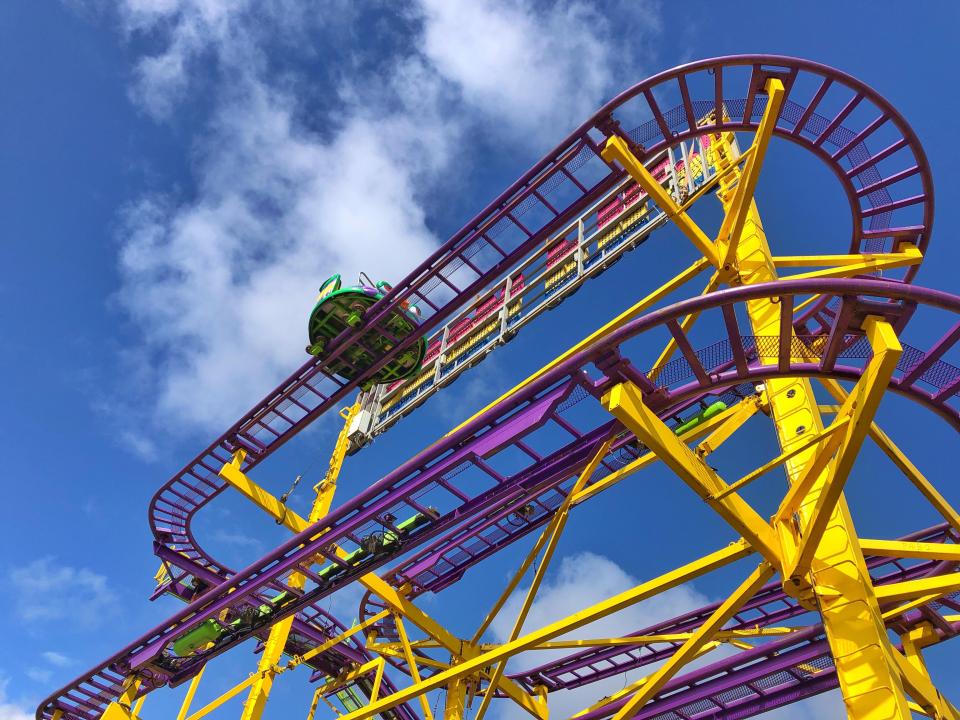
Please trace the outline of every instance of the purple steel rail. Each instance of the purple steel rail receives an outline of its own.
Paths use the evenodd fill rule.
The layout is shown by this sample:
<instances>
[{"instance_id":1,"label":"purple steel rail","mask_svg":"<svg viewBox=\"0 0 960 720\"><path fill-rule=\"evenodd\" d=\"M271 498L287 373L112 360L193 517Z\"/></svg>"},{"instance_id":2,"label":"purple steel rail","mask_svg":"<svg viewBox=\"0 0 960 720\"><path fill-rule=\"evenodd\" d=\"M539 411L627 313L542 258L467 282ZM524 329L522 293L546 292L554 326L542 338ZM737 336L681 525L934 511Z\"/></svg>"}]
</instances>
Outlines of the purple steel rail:
<instances>
[{"instance_id":1,"label":"purple steel rail","mask_svg":"<svg viewBox=\"0 0 960 720\"><path fill-rule=\"evenodd\" d=\"M212 652L170 669L158 661L173 639L220 612L252 601L267 589L276 588L293 572L305 572L317 582L318 576L307 568L318 554L335 564L333 544L353 550L364 534L410 512L424 512L430 504L438 507L438 518L406 539L400 551L406 552L462 523L523 496L532 497L572 477L603 439L619 429L612 421L584 433L560 417L561 407L578 384L594 396L628 376L638 378L654 389L653 383L623 359L610 358L624 342L692 312L706 313L761 297L789 298L817 293L851 304L855 311L834 314L834 322L853 321L865 312L886 314L902 328L916 315L913 311L930 306L957 315L960 311L960 298L945 293L886 281L856 279L786 281L728 289L672 305L626 324L590 348L584 349L398 468L321 521L215 587L120 652L46 700L38 712L49 714L56 703L65 704L80 686L95 687L134 668L142 672L153 670L155 685L180 682L211 657L249 636L242 633ZM756 362L715 373L712 368L730 366L726 355L713 354L714 361L699 360L709 370L707 387L701 381L682 386L683 373L656 376L663 385L647 396L667 416L684 398L779 374L856 378L863 367L836 365L828 372L815 362L760 365ZM351 569L344 566L335 582L318 582L274 615L273 621L314 604L361 573L373 570L391 558L385 555ZM496 471L496 456L507 449L522 450L526 439L534 432L549 432L555 449L545 457L530 456L529 465L509 476ZM947 404L942 390L930 392L904 380L903 373L890 384L893 389L938 411L957 427L960 423L956 408ZM824 327L801 339L811 359L829 333ZM767 352L754 338L737 336L735 341L753 353ZM593 380L582 370L588 366L606 368L606 374ZM950 365L941 384L949 388L960 370ZM945 353L944 343L937 343L925 356ZM798 352L774 342L772 351ZM857 329L853 324L842 331L855 336ZM91 717L76 711L69 717Z\"/></svg>"}]
</instances>

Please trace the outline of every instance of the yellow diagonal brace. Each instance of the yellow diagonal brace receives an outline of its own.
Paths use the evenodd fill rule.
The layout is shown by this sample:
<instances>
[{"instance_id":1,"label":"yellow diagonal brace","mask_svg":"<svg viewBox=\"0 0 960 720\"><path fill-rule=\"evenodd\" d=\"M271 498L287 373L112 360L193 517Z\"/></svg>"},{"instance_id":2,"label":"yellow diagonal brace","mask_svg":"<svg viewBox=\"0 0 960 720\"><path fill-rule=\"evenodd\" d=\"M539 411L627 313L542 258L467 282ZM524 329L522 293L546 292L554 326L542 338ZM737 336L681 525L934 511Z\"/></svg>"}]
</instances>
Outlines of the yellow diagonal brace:
<instances>
[{"instance_id":1,"label":"yellow diagonal brace","mask_svg":"<svg viewBox=\"0 0 960 720\"><path fill-rule=\"evenodd\" d=\"M615 702L621 698L626 697L642 689L645 684L650 681L652 674L636 679L621 689L603 698L571 716L570 720L575 720L587 714L608 706ZM696 655L697 660L708 652L721 646L720 642L708 642L701 647Z\"/></svg>"},{"instance_id":2,"label":"yellow diagonal brace","mask_svg":"<svg viewBox=\"0 0 960 720\"><path fill-rule=\"evenodd\" d=\"M177 716L177 720L185 720L189 711L189 709L193 701L195 694L206 668L206 664L204 664L199 671L191 680Z\"/></svg>"},{"instance_id":3,"label":"yellow diagonal brace","mask_svg":"<svg viewBox=\"0 0 960 720\"><path fill-rule=\"evenodd\" d=\"M696 451L699 456L704 457L715 451L745 423L759 411L761 406L760 397L747 397L736 405L734 412L697 446Z\"/></svg>"},{"instance_id":4,"label":"yellow diagonal brace","mask_svg":"<svg viewBox=\"0 0 960 720\"><path fill-rule=\"evenodd\" d=\"M626 720L631 717L650 699L686 664L693 659L702 646L709 641L740 608L746 601L753 597L756 593L774 574L773 566L763 561L746 579L709 617L677 651L658 669L635 695L617 712L612 720Z\"/></svg>"},{"instance_id":5,"label":"yellow diagonal brace","mask_svg":"<svg viewBox=\"0 0 960 720\"><path fill-rule=\"evenodd\" d=\"M783 464L788 460L805 451L811 447L820 443L826 438L844 428L849 422L849 418L842 418L820 433L813 435L805 442L781 453L773 459L729 485L727 489L714 497L720 499L731 493L736 491L767 473L774 468Z\"/></svg>"},{"instance_id":6,"label":"yellow diagonal brace","mask_svg":"<svg viewBox=\"0 0 960 720\"><path fill-rule=\"evenodd\" d=\"M872 423L869 432L870 437L888 457L915 486L931 504L956 531L960 533L960 515L945 498L929 481L924 475L893 441L890 437L886 435L876 423ZM823 379L820 382L837 401L842 402L847 398L847 393L836 381Z\"/></svg>"},{"instance_id":7,"label":"yellow diagonal brace","mask_svg":"<svg viewBox=\"0 0 960 720\"><path fill-rule=\"evenodd\" d=\"M780 567L779 544L771 528L744 499L735 493L719 500L715 497L729 488L718 474L677 437L673 431L643 403L641 391L631 383L621 383L610 389L603 397L601 401L606 410L612 414L680 478L689 486L773 565Z\"/></svg>"},{"instance_id":8,"label":"yellow diagonal brace","mask_svg":"<svg viewBox=\"0 0 960 720\"><path fill-rule=\"evenodd\" d=\"M617 136L612 136L607 141L601 155L607 162L617 161L637 183L692 242L708 261L716 268L720 268L720 260L716 247L701 229L686 212L683 212L671 196L652 175L638 158L633 154L624 140Z\"/></svg>"},{"instance_id":9,"label":"yellow diagonal brace","mask_svg":"<svg viewBox=\"0 0 960 720\"><path fill-rule=\"evenodd\" d=\"M796 557L788 576L799 577L806 575L817 547L829 522L880 402L895 369L903 350L894 330L886 320L871 315L864 320L863 327L873 351L873 355L856 386L840 410L838 420L849 413L850 421L845 430L842 444L829 471L829 475L820 492L804 528Z\"/></svg>"},{"instance_id":10,"label":"yellow diagonal brace","mask_svg":"<svg viewBox=\"0 0 960 720\"><path fill-rule=\"evenodd\" d=\"M390 615L390 611L384 610L372 616L353 626L339 635L313 648L301 656L293 658L287 665L287 669L295 667L308 661L345 640L352 635L365 629Z\"/></svg>"},{"instance_id":11,"label":"yellow diagonal brace","mask_svg":"<svg viewBox=\"0 0 960 720\"><path fill-rule=\"evenodd\" d=\"M960 720L960 713L934 686L926 672L916 667L910 662L899 651L894 651L894 657L896 664L907 690L917 703L932 717L941 718L945 720Z\"/></svg>"},{"instance_id":12,"label":"yellow diagonal brace","mask_svg":"<svg viewBox=\"0 0 960 720\"><path fill-rule=\"evenodd\" d=\"M379 657L341 672L338 676L329 680L318 688L317 691L320 695L325 695L345 687L352 683L356 679L372 671L375 671L385 663L383 657Z\"/></svg>"},{"instance_id":13,"label":"yellow diagonal brace","mask_svg":"<svg viewBox=\"0 0 960 720\"><path fill-rule=\"evenodd\" d=\"M754 194L765 155L779 116L784 96L784 86L778 78L770 78L766 83L767 103L752 144L752 153L747 159L737 185L729 202L718 236L718 244L726 248L724 263L735 254L738 241L741 236L748 212L753 202Z\"/></svg>"},{"instance_id":14,"label":"yellow diagonal brace","mask_svg":"<svg viewBox=\"0 0 960 720\"><path fill-rule=\"evenodd\" d=\"M250 677L236 685L210 702L199 710L190 715L186 720L199 720L237 695L257 680L258 675L252 674Z\"/></svg>"},{"instance_id":15,"label":"yellow diagonal brace","mask_svg":"<svg viewBox=\"0 0 960 720\"><path fill-rule=\"evenodd\" d=\"M609 451L613 439L611 436L600 447L582 472L543 533L541 537L548 538L542 559L537 568L507 641L512 642L518 637L554 554L555 549L564 530L573 498L585 486ZM490 684L473 719L482 720L494 695L494 691L506 667L506 659L497 664L491 677Z\"/></svg>"},{"instance_id":16,"label":"yellow diagonal brace","mask_svg":"<svg viewBox=\"0 0 960 720\"><path fill-rule=\"evenodd\" d=\"M413 699L419 695L447 685L452 681L474 675L484 668L536 646L541 643L572 631L674 587L690 581L704 574L749 555L752 551L742 540L678 568L587 608L566 618L484 653L468 658L446 670L426 678L416 686L406 688L354 712L345 715L343 720L359 720L379 714L390 708Z\"/></svg>"},{"instance_id":17,"label":"yellow diagonal brace","mask_svg":"<svg viewBox=\"0 0 960 720\"><path fill-rule=\"evenodd\" d=\"M785 495L773 519L776 524L787 524L806 499L812 488L822 480L821 476L844 440L844 435L828 430L839 430L841 426L849 425L849 417L837 417L829 427L817 434L818 439L825 440L820 447L814 449L808 446L807 450L813 449L815 454L809 458ZM791 562L796 560L794 556Z\"/></svg>"},{"instance_id":18,"label":"yellow diagonal brace","mask_svg":"<svg viewBox=\"0 0 960 720\"><path fill-rule=\"evenodd\" d=\"M272 517L293 532L298 533L306 529L309 523L295 512L286 508L276 497L261 487L244 474L240 469L246 454L244 450L239 450L234 455L231 461L223 465L219 473L220 477Z\"/></svg>"},{"instance_id":19,"label":"yellow diagonal brace","mask_svg":"<svg viewBox=\"0 0 960 720\"><path fill-rule=\"evenodd\" d=\"M131 716L136 720L139 716L142 708L148 695L143 694L134 702L131 708ZM51 720L56 720L56 718L51 718Z\"/></svg>"},{"instance_id":20,"label":"yellow diagonal brace","mask_svg":"<svg viewBox=\"0 0 960 720\"><path fill-rule=\"evenodd\" d=\"M546 542L556 534L557 522L565 522L565 517L573 500L582 490L586 483L593 474L600 462L607 453L612 442L611 438L602 444L599 450L590 461L578 480L571 489L563 503L549 523L525 558L507 586L498 598L469 642L476 645L491 622L495 618L518 585Z\"/></svg>"},{"instance_id":21,"label":"yellow diagonal brace","mask_svg":"<svg viewBox=\"0 0 960 720\"><path fill-rule=\"evenodd\" d=\"M930 594L932 595L921 596L883 612L882 617L885 622L897 617L909 611L925 605L937 599L941 595L937 594Z\"/></svg>"},{"instance_id":22,"label":"yellow diagonal brace","mask_svg":"<svg viewBox=\"0 0 960 720\"><path fill-rule=\"evenodd\" d=\"M399 614L395 614L394 619L410 676L415 685L421 682L419 671L402 619ZM430 709L429 702L426 693L422 693L418 697L425 720L432 720L433 715Z\"/></svg>"}]
</instances>

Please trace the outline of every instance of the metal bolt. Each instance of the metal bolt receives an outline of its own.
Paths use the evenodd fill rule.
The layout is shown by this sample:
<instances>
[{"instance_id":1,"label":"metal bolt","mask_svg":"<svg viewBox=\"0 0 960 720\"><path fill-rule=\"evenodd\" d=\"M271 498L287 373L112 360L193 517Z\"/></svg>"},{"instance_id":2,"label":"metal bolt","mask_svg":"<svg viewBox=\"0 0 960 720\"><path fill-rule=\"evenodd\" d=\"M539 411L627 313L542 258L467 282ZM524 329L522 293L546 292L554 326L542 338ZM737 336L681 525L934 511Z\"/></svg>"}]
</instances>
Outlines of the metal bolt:
<instances>
[{"instance_id":1,"label":"metal bolt","mask_svg":"<svg viewBox=\"0 0 960 720\"><path fill-rule=\"evenodd\" d=\"M787 395L786 393L787 398L791 398L795 397L796 393L796 389L792 388L788 390Z\"/></svg>"},{"instance_id":2,"label":"metal bolt","mask_svg":"<svg viewBox=\"0 0 960 720\"><path fill-rule=\"evenodd\" d=\"M797 435L800 435L804 433L806 429L804 425L801 425L797 427L796 432Z\"/></svg>"}]
</instances>

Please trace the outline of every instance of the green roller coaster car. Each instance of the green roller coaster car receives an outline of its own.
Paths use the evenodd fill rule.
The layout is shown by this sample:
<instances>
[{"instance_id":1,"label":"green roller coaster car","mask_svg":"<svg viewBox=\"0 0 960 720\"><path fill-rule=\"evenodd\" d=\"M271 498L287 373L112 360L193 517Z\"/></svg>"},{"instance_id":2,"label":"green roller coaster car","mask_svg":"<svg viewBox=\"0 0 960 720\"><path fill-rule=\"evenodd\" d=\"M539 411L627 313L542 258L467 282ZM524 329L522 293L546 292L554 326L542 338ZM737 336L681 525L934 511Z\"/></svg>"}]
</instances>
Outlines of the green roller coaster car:
<instances>
[{"instance_id":1,"label":"green roller coaster car","mask_svg":"<svg viewBox=\"0 0 960 720\"><path fill-rule=\"evenodd\" d=\"M406 304L391 313L377 326L365 326L364 317L367 311L392 288L385 281L374 284L362 273L358 286L342 287L340 274L334 274L321 286L317 301L308 319L308 334L310 343L305 350L310 354L322 358L330 341L346 330L356 330L353 343L344 353L330 364L330 371L347 380L355 379L416 330L418 323L419 310L415 306ZM421 337L417 342L392 359L371 377L364 378L359 387L365 391L378 384L385 384L409 377L420 370L426 351L426 340Z\"/></svg>"},{"instance_id":2,"label":"green roller coaster car","mask_svg":"<svg viewBox=\"0 0 960 720\"><path fill-rule=\"evenodd\" d=\"M726 403L722 401L716 401L705 408L695 415L673 429L676 435L681 435L697 427L727 409Z\"/></svg>"},{"instance_id":3,"label":"green roller coaster car","mask_svg":"<svg viewBox=\"0 0 960 720\"><path fill-rule=\"evenodd\" d=\"M242 617L225 624L213 618L207 619L195 628L174 640L172 647L174 654L180 657L186 657L204 648L211 643L215 643L222 637L232 630L240 629L246 623L254 623L266 618L295 597L289 592L281 592L271 599L269 603L264 603L255 608L250 606L246 613L246 617Z\"/></svg>"}]
</instances>

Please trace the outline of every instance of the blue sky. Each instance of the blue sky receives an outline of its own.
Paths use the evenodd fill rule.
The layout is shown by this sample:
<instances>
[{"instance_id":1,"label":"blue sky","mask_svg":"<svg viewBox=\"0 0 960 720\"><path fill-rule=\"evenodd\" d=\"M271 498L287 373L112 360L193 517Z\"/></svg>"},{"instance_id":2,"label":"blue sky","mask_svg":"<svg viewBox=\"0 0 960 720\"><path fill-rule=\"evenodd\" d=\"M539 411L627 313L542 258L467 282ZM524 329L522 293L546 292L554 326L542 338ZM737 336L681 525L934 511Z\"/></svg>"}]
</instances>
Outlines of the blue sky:
<instances>
[{"instance_id":1,"label":"blue sky","mask_svg":"<svg viewBox=\"0 0 960 720\"><path fill-rule=\"evenodd\" d=\"M146 521L147 500L163 480L303 360L305 315L318 282L334 271L398 279L607 98L660 69L702 57L750 51L797 55L838 67L874 86L906 116L928 151L937 191L936 229L918 283L955 290L958 96L952 82L958 8L952 3L865 3L725 3L722 14L712 2L537 3L532 0L391 3L225 0L14 0L0 4L0 71L5 100L0 119L0 203L5 270L0 277L0 305L6 352L0 354L8 410L1 421L7 499L0 511L7 538L0 561L0 588L9 601L0 623L0 720L19 720L48 691L100 659L173 610L172 603L147 603L155 568ZM670 228L633 255L416 414L348 463L341 492L365 485L463 418L466 403L488 400L656 284L658 264L677 260ZM539 616L591 601L572 571L581 552L601 556L593 585L618 589L657 570L646 553L652 541L665 548L659 561L678 562L728 537L725 528L657 473L577 512ZM795 253L810 236L849 235L849 218L826 171L810 158L774 147L757 196L773 244ZM889 538L935 521L870 448L849 493L857 523ZM886 427L953 502L960 502L943 459L956 449L955 435L922 411L894 401L880 411ZM278 542L283 534L237 501L228 500L202 520L204 536L234 566ZM298 473L319 473L337 426L327 418L265 466L262 482L279 491ZM492 598L474 588L495 584L517 559L499 558L428 607L456 627L473 627ZM266 717L302 712L308 693L302 684L285 683ZM960 683L942 671L960 658L960 648L936 648L929 656L945 690L959 696ZM672 597L674 610L720 597L728 579ZM244 676L254 659L234 653L209 688ZM170 700L150 698L144 716L161 718ZM654 505L673 508L641 523L636 514ZM355 603L340 597L335 605L347 620ZM823 704L782 717L814 717Z\"/></svg>"}]
</instances>

